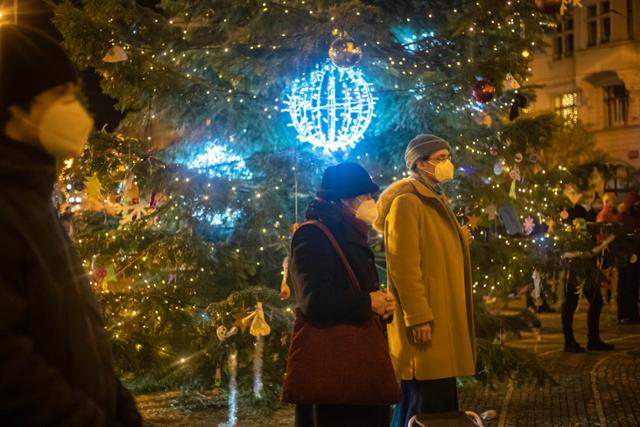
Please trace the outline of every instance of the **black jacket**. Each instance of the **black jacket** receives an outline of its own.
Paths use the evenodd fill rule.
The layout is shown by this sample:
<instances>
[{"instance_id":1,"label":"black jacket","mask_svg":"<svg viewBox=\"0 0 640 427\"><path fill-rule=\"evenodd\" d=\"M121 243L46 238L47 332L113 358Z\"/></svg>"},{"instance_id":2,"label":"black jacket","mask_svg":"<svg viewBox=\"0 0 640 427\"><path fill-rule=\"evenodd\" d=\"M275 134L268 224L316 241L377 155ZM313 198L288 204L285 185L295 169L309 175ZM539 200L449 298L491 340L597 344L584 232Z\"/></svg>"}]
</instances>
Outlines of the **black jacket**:
<instances>
[{"instance_id":1,"label":"black jacket","mask_svg":"<svg viewBox=\"0 0 640 427\"><path fill-rule=\"evenodd\" d=\"M346 256L363 290L355 293L349 282L347 273L339 257L321 230L311 225L304 226L295 233L292 243L292 256L290 264L290 274L296 295L298 306L310 321L325 323L361 323L371 316L371 303L369 292L378 290L379 284L374 255L367 242L367 238L353 224L354 219L346 220L341 208L327 202L313 201L307 212L307 219L316 219L325 224L332 232Z\"/></svg>"},{"instance_id":2,"label":"black jacket","mask_svg":"<svg viewBox=\"0 0 640 427\"><path fill-rule=\"evenodd\" d=\"M114 372L110 341L105 331L100 309L79 258L61 224L51 199L55 175L55 160L39 148L11 141L2 136L0 140L0 229L3 237L0 246L0 424L15 426L139 426L141 421L132 396L120 383Z\"/></svg>"}]
</instances>

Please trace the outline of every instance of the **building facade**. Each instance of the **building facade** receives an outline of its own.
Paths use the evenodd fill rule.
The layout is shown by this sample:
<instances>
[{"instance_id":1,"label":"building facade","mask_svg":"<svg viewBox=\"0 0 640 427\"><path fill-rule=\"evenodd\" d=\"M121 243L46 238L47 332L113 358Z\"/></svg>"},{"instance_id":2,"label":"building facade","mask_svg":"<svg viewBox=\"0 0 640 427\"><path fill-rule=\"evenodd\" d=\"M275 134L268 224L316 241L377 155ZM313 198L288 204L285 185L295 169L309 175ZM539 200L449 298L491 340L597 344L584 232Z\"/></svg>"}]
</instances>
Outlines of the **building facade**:
<instances>
[{"instance_id":1,"label":"building facade","mask_svg":"<svg viewBox=\"0 0 640 427\"><path fill-rule=\"evenodd\" d=\"M582 0L583 7L572 8L559 21L557 33L549 37L547 50L544 55L538 54L532 62L532 76L529 83L542 85L535 103L530 107L534 111L554 110L567 120L579 119L594 131L597 146L605 150L622 169L640 168L640 0Z\"/></svg>"}]
</instances>

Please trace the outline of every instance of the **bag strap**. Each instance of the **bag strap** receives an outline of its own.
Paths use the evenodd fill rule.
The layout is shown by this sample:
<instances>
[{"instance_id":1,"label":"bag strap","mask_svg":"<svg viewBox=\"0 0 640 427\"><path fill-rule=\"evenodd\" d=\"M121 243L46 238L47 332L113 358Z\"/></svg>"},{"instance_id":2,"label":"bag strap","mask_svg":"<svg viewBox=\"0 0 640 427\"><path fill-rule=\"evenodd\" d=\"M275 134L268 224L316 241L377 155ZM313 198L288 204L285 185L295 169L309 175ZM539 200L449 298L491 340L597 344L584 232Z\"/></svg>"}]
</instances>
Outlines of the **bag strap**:
<instances>
[{"instance_id":1,"label":"bag strap","mask_svg":"<svg viewBox=\"0 0 640 427\"><path fill-rule=\"evenodd\" d=\"M321 230L335 250L347 272L349 279L350 283L355 291L362 291L359 282L351 266L342 249L336 240L332 233L326 225L319 221L315 220L308 220L299 226L311 225L315 226Z\"/></svg>"}]
</instances>

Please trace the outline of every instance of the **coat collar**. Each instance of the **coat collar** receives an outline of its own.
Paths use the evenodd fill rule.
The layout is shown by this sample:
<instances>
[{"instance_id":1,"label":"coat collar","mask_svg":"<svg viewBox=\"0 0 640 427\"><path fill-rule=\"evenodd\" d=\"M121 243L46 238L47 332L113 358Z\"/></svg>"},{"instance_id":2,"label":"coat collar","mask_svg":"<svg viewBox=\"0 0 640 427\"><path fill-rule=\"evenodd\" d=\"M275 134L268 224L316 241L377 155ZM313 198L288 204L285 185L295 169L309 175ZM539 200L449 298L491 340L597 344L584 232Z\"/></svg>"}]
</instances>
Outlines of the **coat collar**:
<instances>
[{"instance_id":1,"label":"coat collar","mask_svg":"<svg viewBox=\"0 0 640 427\"><path fill-rule=\"evenodd\" d=\"M393 201L399 196L403 194L411 193L427 199L437 199L441 197L417 179L412 177L397 181L391 184L387 189L383 191L378 200L377 206L378 208L378 216L373 225L375 230L382 233L384 229L385 222L391 208Z\"/></svg>"}]
</instances>

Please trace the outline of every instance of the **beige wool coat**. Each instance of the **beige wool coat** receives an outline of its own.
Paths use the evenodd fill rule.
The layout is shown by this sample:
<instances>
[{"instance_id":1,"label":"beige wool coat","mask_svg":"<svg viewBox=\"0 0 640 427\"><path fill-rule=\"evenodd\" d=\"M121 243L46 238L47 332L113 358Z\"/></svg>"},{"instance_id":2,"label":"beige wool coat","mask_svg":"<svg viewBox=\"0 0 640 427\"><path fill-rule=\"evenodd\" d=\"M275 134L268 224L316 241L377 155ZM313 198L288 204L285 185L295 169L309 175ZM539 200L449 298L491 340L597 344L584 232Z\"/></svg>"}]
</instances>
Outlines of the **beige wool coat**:
<instances>
[{"instance_id":1,"label":"beige wool coat","mask_svg":"<svg viewBox=\"0 0 640 427\"><path fill-rule=\"evenodd\" d=\"M383 192L378 201L378 217L374 226L379 232L384 233L387 261L388 286L399 301L388 331L390 354L399 380L429 380L461 376L475 375L475 343L472 283L469 245L458 222L443 196L437 194L417 179L409 178L396 182ZM432 331L432 341L425 344L414 344L411 327L431 321Z\"/></svg>"}]
</instances>

